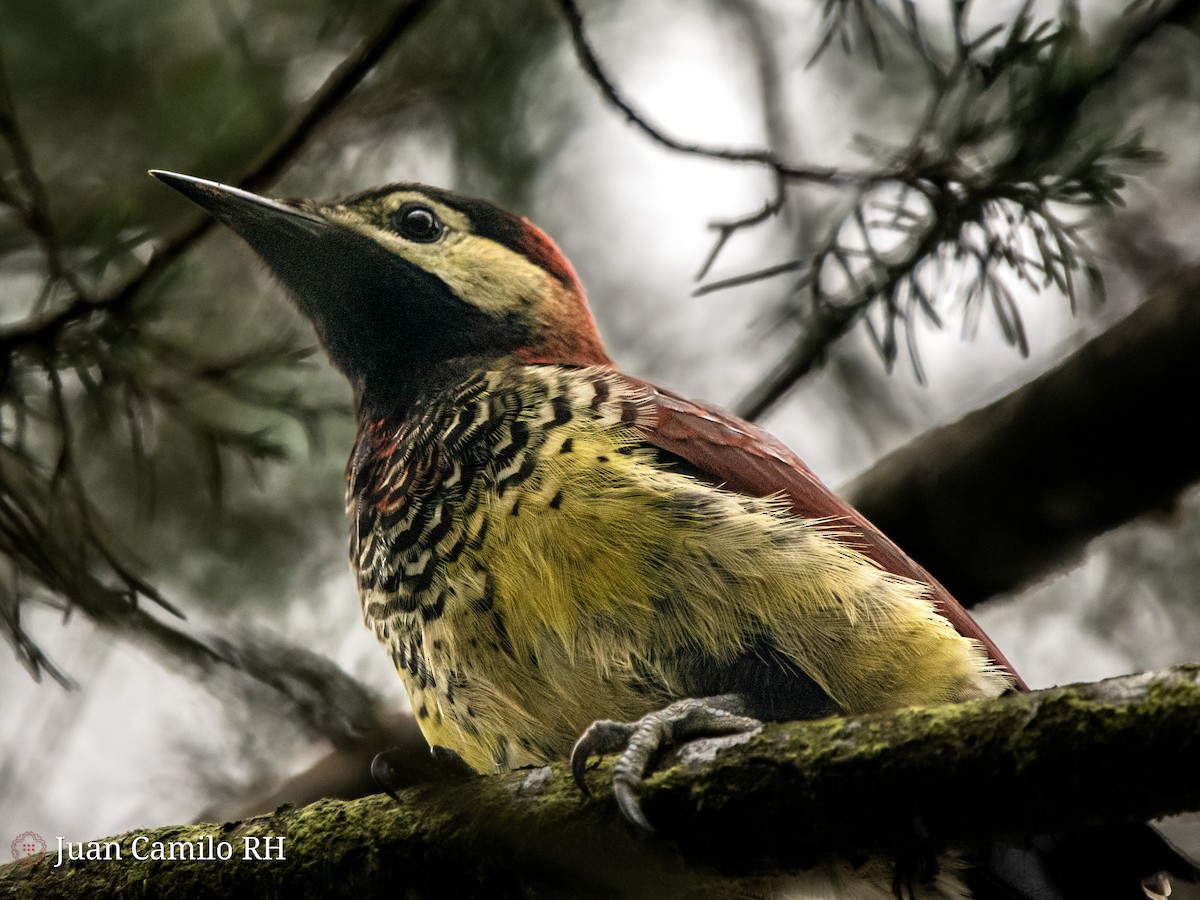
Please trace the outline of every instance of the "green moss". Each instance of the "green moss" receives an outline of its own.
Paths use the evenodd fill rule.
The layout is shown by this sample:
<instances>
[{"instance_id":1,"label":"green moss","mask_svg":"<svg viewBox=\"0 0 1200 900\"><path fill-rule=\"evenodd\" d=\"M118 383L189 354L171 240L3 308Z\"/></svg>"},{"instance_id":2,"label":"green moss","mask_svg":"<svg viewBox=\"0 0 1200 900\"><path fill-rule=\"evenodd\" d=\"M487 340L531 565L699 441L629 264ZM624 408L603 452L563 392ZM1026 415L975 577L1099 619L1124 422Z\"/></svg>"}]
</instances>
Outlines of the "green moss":
<instances>
[{"instance_id":1,"label":"green moss","mask_svg":"<svg viewBox=\"0 0 1200 900\"><path fill-rule=\"evenodd\" d=\"M1200 787L1189 777L1200 743L1200 667L1191 665L1167 673L963 704L774 726L747 740L716 742L705 752L666 758L644 786L644 808L662 832L656 840L634 833L622 823L611 795L611 757L587 773L593 799L583 799L563 766L409 788L399 793L400 805L381 795L350 802L328 800L237 823L171 827L140 832L153 840L225 839L238 845L245 836L286 836L286 862L233 861L216 863L133 860L129 855L134 833L118 837L126 858L118 862L76 862L54 870L52 858L0 867L0 896L18 898L158 894L181 898L226 896L235 892L270 898L341 895L360 900L464 894L512 897L677 893L705 884L714 871L737 878L775 872L839 854L893 848L916 835L945 841L982 840L1006 830L1039 830L1082 822L1153 816L1200 807ZM992 812L985 821L973 812L982 805ZM967 789L975 801L961 803ZM1142 764L1153 753L1155 766Z\"/></svg>"}]
</instances>

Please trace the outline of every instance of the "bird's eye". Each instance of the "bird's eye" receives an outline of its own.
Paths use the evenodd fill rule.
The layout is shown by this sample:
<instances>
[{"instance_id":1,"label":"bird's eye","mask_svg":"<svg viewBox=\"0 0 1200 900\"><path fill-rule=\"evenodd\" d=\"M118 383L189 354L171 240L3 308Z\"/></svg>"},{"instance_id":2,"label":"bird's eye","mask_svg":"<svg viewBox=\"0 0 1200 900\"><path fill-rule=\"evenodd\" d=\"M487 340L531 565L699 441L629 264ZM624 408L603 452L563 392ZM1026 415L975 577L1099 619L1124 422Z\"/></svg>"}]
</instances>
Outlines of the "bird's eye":
<instances>
[{"instance_id":1,"label":"bird's eye","mask_svg":"<svg viewBox=\"0 0 1200 900\"><path fill-rule=\"evenodd\" d=\"M403 237L416 242L429 243L437 240L443 233L443 224L432 210L425 206L417 204L405 204L392 215L392 224L396 231Z\"/></svg>"}]
</instances>

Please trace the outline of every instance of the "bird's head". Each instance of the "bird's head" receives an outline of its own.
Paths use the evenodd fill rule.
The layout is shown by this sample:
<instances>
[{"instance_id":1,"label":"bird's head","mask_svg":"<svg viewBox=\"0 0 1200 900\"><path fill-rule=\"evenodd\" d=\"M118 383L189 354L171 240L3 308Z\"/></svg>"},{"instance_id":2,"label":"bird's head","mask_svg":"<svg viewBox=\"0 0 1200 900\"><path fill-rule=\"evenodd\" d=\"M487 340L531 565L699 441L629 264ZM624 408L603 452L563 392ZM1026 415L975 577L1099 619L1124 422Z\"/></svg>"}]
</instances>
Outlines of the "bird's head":
<instances>
[{"instance_id":1,"label":"bird's head","mask_svg":"<svg viewBox=\"0 0 1200 900\"><path fill-rule=\"evenodd\" d=\"M213 214L250 244L280 279L315 326L331 358L353 383L361 399L374 407L405 396L444 371L505 361L574 365L612 365L598 336L576 274L553 242L536 225L484 202L420 184L395 184L332 202L276 200L207 180L155 170L151 173Z\"/></svg>"}]
</instances>

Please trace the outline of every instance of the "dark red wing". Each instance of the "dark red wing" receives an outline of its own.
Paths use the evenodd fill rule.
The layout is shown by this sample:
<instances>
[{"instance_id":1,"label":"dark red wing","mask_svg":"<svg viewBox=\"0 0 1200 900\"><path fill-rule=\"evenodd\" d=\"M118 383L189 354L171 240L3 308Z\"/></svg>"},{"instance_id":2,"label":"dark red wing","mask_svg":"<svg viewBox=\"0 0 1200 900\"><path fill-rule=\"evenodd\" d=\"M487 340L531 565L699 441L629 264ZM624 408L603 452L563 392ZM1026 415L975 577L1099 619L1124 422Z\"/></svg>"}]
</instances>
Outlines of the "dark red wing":
<instances>
[{"instance_id":1,"label":"dark red wing","mask_svg":"<svg viewBox=\"0 0 1200 900\"><path fill-rule=\"evenodd\" d=\"M929 584L936 607L962 635L980 641L993 661L1012 674L1020 690L1029 689L1007 660L971 616L938 581L867 520L862 514L831 492L795 453L762 429L716 407L684 399L673 392L646 381L621 374L632 385L644 391L656 408L655 421L637 426L647 442L682 459L730 489L752 496L786 495L798 517L824 518L850 522L861 537L856 546L890 572Z\"/></svg>"}]
</instances>

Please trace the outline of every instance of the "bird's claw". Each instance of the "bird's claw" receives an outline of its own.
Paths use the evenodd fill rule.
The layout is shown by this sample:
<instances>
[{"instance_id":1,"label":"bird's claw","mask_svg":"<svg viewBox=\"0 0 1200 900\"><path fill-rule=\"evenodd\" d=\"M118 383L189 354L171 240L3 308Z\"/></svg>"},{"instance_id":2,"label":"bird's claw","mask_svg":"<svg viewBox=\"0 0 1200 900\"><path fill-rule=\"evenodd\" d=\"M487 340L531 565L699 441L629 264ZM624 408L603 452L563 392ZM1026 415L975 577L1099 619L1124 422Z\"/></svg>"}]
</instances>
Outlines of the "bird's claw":
<instances>
[{"instance_id":1,"label":"bird's claw","mask_svg":"<svg viewBox=\"0 0 1200 900\"><path fill-rule=\"evenodd\" d=\"M397 782L394 776L393 763L400 752L399 748L393 748L377 753L371 762L370 769L371 776L378 786L390 797L398 803L400 802L396 792Z\"/></svg>"},{"instance_id":2,"label":"bird's claw","mask_svg":"<svg viewBox=\"0 0 1200 900\"><path fill-rule=\"evenodd\" d=\"M587 764L592 756L623 750L629 745L638 723L628 723L609 720L600 720L592 723L574 745L570 758L571 769L576 784L585 796L591 796L585 778Z\"/></svg>"},{"instance_id":3,"label":"bird's claw","mask_svg":"<svg viewBox=\"0 0 1200 900\"><path fill-rule=\"evenodd\" d=\"M626 820L646 834L652 834L656 831L641 807L638 791L641 781L640 777L635 781L619 779L614 776L613 783L613 794L618 806Z\"/></svg>"},{"instance_id":4,"label":"bird's claw","mask_svg":"<svg viewBox=\"0 0 1200 900\"><path fill-rule=\"evenodd\" d=\"M415 764L412 749L396 747L380 752L373 758L370 768L372 778L385 793L399 803L396 790L419 783L463 780L476 774L457 752L444 746L434 745L430 747L432 766Z\"/></svg>"},{"instance_id":5,"label":"bird's claw","mask_svg":"<svg viewBox=\"0 0 1200 900\"><path fill-rule=\"evenodd\" d=\"M654 829L641 807L638 793L647 771L659 752L695 738L748 732L762 726L758 720L741 714L744 703L733 695L712 698L681 700L632 722L596 721L588 728L575 744L570 759L574 779L585 795L590 794L584 777L590 756L619 751L620 755L613 766L612 782L614 796L624 817L643 832L653 833Z\"/></svg>"}]
</instances>

